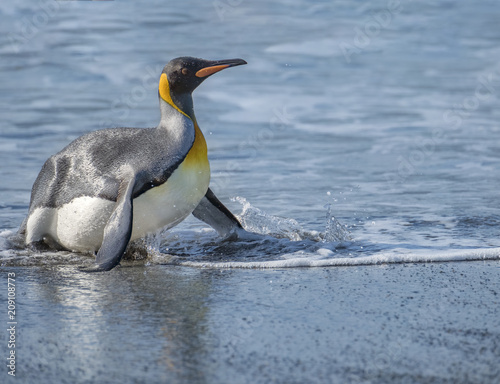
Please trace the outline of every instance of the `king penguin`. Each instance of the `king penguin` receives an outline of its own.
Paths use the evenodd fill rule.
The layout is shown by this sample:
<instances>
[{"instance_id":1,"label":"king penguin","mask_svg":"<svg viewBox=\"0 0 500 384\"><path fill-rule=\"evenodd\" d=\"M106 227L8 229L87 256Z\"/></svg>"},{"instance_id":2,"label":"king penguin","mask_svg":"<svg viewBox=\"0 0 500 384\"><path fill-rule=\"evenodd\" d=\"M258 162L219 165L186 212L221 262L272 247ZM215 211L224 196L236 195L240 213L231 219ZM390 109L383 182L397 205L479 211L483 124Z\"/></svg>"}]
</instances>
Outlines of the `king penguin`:
<instances>
[{"instance_id":1,"label":"king penguin","mask_svg":"<svg viewBox=\"0 0 500 384\"><path fill-rule=\"evenodd\" d=\"M161 117L157 128L117 128L98 130L79 137L45 162L32 188L29 212L20 230L25 237L25 244L34 248L42 246L79 252L97 252L95 264L89 271L108 271L118 265L130 241L178 224L191 214L213 227L224 237L243 228L231 212L221 203L209 188L210 168L207 156L207 144L194 115L192 93L208 76L227 68L247 64L243 59L236 59L212 61L189 57L182 57L171 60L164 68L160 77L158 89Z\"/></svg>"}]
</instances>

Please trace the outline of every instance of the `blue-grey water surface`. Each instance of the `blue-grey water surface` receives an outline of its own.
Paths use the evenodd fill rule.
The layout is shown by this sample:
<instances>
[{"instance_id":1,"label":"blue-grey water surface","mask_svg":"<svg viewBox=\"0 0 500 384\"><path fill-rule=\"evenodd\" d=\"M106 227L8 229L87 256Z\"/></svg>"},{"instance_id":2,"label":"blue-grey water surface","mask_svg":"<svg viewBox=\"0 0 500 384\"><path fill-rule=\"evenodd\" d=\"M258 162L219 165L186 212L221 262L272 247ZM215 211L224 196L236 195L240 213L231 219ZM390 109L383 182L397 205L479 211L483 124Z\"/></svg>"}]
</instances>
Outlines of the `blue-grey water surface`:
<instances>
[{"instance_id":1,"label":"blue-grey water surface","mask_svg":"<svg viewBox=\"0 0 500 384\"><path fill-rule=\"evenodd\" d=\"M497 383L500 379L499 265L500 115L500 8L496 2L408 1L335 2L218 0L206 2L48 1L3 2L0 6L0 253L1 301L7 303L7 273L16 274L17 312L16 379L0 368L1 382L40 383ZM212 171L212 189L249 230L263 235L257 240L225 241L193 218L149 241L149 259L125 263L109 273L87 275L75 267L92 262L92 257L65 252L38 254L19 248L14 236L27 212L32 185L44 161L84 132L115 126L154 127L159 121L157 84L161 70L170 59L187 55L211 59L244 58L249 64L215 74L194 92L196 116L207 140ZM0 332L0 356L7 359L7 331ZM3 305L2 328L7 327L7 308ZM258 269L228 269L245 265ZM310 265L318 268L283 268Z\"/></svg>"}]
</instances>

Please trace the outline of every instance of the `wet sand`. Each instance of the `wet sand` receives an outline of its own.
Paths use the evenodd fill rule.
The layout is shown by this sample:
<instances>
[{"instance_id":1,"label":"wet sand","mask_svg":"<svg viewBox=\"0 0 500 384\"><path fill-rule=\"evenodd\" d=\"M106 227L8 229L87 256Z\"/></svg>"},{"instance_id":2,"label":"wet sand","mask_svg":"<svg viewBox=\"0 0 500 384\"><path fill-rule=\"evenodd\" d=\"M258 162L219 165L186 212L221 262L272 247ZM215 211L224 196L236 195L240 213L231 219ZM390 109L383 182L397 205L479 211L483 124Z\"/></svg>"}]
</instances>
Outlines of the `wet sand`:
<instances>
[{"instance_id":1,"label":"wet sand","mask_svg":"<svg viewBox=\"0 0 500 384\"><path fill-rule=\"evenodd\" d=\"M130 263L108 273L87 274L80 272L74 266L16 267L1 268L0 279L6 288L7 273L15 273L17 301L16 379L7 376L8 382L27 383L298 383L494 383L500 376L500 305L499 261L411 264L325 268L260 270L215 270L163 265L145 266L140 262ZM8 333L1 332L1 351L5 356ZM6 301L6 289L2 293L2 302Z\"/></svg>"}]
</instances>

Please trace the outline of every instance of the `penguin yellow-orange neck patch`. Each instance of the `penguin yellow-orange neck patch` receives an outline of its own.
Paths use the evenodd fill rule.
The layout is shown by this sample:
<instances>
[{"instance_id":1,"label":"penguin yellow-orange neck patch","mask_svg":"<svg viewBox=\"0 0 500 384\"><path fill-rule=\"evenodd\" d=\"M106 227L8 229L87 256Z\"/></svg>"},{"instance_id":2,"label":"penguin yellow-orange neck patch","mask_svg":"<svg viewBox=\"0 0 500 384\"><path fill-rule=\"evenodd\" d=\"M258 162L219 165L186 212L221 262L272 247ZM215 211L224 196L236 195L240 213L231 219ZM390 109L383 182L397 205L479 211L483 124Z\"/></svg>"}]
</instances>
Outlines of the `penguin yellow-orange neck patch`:
<instances>
[{"instance_id":1,"label":"penguin yellow-orange neck patch","mask_svg":"<svg viewBox=\"0 0 500 384\"><path fill-rule=\"evenodd\" d=\"M177 106L173 101L170 93L170 89L168 79L166 74L162 73L160 78L159 87L159 93L161 98L167 103L179 112L187 117L191 119L188 115Z\"/></svg>"},{"instance_id":2,"label":"penguin yellow-orange neck patch","mask_svg":"<svg viewBox=\"0 0 500 384\"><path fill-rule=\"evenodd\" d=\"M184 160L182 165L189 167L198 167L200 172L209 172L209 164L207 156L207 146L206 141L201 131L196 122L194 122L195 130L195 140L190 150Z\"/></svg>"}]
</instances>

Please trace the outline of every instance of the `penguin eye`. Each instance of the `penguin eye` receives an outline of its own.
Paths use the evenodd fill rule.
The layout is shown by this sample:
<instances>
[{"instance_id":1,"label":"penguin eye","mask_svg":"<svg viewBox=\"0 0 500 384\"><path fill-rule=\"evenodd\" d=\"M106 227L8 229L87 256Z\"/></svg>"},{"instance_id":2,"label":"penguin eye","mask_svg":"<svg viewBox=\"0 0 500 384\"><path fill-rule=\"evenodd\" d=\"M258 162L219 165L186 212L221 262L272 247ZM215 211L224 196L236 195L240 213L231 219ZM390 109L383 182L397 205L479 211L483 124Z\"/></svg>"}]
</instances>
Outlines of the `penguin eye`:
<instances>
[{"instance_id":1,"label":"penguin eye","mask_svg":"<svg viewBox=\"0 0 500 384\"><path fill-rule=\"evenodd\" d=\"M186 68L182 68L181 72L182 72L183 75L187 75L189 74L189 70Z\"/></svg>"}]
</instances>

